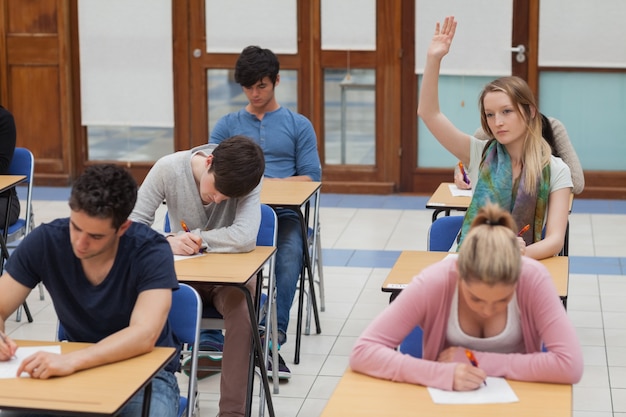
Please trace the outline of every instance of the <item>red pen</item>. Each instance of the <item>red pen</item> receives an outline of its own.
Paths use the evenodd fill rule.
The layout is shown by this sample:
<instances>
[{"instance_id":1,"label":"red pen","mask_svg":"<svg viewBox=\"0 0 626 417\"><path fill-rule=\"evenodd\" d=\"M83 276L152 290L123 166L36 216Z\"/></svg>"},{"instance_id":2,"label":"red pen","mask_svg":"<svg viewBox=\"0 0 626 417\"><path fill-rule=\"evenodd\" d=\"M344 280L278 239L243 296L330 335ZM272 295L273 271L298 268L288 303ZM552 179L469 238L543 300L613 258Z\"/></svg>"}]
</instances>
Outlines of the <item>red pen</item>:
<instances>
[{"instance_id":1,"label":"red pen","mask_svg":"<svg viewBox=\"0 0 626 417\"><path fill-rule=\"evenodd\" d=\"M517 236L520 237L530 229L530 225L528 224L527 224L520 230Z\"/></svg>"},{"instance_id":2,"label":"red pen","mask_svg":"<svg viewBox=\"0 0 626 417\"><path fill-rule=\"evenodd\" d=\"M462 172L464 182L469 185L470 184L470 180L466 173L464 169L463 163L459 161L458 166L460 170L461 174Z\"/></svg>"},{"instance_id":3,"label":"red pen","mask_svg":"<svg viewBox=\"0 0 626 417\"><path fill-rule=\"evenodd\" d=\"M477 361L472 351L468 349L466 349L465 352L466 355L471 364L475 367L477 367L479 366ZM487 386L487 385L486 381L483 381L484 385Z\"/></svg>"},{"instance_id":4,"label":"red pen","mask_svg":"<svg viewBox=\"0 0 626 417\"><path fill-rule=\"evenodd\" d=\"M191 231L183 220L181 220L180 224L184 231L190 233ZM205 246L202 246L199 251L199 253L205 253L207 249Z\"/></svg>"}]
</instances>

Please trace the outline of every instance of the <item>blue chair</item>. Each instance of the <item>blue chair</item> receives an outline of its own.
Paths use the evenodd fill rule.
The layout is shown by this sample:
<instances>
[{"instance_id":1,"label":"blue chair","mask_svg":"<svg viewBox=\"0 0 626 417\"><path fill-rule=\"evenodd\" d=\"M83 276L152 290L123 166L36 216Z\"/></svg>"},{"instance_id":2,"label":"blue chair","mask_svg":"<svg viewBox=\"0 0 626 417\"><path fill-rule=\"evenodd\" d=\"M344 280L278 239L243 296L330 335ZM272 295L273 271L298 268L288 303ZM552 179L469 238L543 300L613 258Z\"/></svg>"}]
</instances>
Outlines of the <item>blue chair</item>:
<instances>
[{"instance_id":1,"label":"blue chair","mask_svg":"<svg viewBox=\"0 0 626 417\"><path fill-rule=\"evenodd\" d=\"M172 292L172 306L168 318L170 324L175 335L187 348L181 352L181 360L188 356L191 356L188 387L186 397L181 395L179 403L179 408L178 417L185 415L188 417L193 417L198 408L197 389L197 375L199 344L199 336L202 310L203 308L201 299L198 293L190 286L183 283L179 283L179 290Z\"/></svg>"},{"instance_id":2,"label":"blue chair","mask_svg":"<svg viewBox=\"0 0 626 417\"><path fill-rule=\"evenodd\" d=\"M22 175L26 177L25 181L19 185L26 185L26 191L25 214L24 218L20 218L13 224L8 226L6 233L6 242L9 247L14 247L18 244L9 245L26 236L34 227L34 215L32 209L32 192L34 172L34 157L28 148L16 147L14 153L8 172L9 175ZM16 315L16 321L21 322L22 307L27 315L28 322L34 321L25 301L18 309ZM39 283L40 300L44 299L43 285ZM0 226L0 233L5 233L4 228Z\"/></svg>"},{"instance_id":3,"label":"blue chair","mask_svg":"<svg viewBox=\"0 0 626 417\"><path fill-rule=\"evenodd\" d=\"M196 291L190 286L183 283L179 283L179 289L172 292L172 303L168 317L168 320L177 339L182 343L184 348L181 352L181 359L187 356L191 356L191 361L187 396L180 395L178 417L185 415L188 417L193 417L198 408L196 372L198 361L198 351L200 324L202 308L202 302L200 297ZM62 341L67 340L67 336L63 327L59 321L57 327L57 340Z\"/></svg>"},{"instance_id":4,"label":"blue chair","mask_svg":"<svg viewBox=\"0 0 626 417\"><path fill-rule=\"evenodd\" d=\"M460 231L463 222L464 216L444 216L436 219L429 228L427 238L427 251L449 251L458 235Z\"/></svg>"},{"instance_id":5,"label":"blue chair","mask_svg":"<svg viewBox=\"0 0 626 417\"><path fill-rule=\"evenodd\" d=\"M9 175L22 175L26 177L25 181L19 185L26 185L26 199L25 218L19 218L14 224L8 226L6 240L7 244L13 242L27 235L34 226L34 219L32 209L32 191L34 171L34 165L35 163L33 154L27 148L16 147L14 153L8 172ZM4 229L0 226L0 233L4 233Z\"/></svg>"},{"instance_id":6,"label":"blue chair","mask_svg":"<svg viewBox=\"0 0 626 417\"><path fill-rule=\"evenodd\" d=\"M427 249L430 251L449 251L458 235L460 231L463 222L464 216L444 216L436 219L431 225L428 232ZM422 350L423 330L418 326L403 340L399 347L399 351L409 354L412 356L422 358Z\"/></svg>"}]
</instances>

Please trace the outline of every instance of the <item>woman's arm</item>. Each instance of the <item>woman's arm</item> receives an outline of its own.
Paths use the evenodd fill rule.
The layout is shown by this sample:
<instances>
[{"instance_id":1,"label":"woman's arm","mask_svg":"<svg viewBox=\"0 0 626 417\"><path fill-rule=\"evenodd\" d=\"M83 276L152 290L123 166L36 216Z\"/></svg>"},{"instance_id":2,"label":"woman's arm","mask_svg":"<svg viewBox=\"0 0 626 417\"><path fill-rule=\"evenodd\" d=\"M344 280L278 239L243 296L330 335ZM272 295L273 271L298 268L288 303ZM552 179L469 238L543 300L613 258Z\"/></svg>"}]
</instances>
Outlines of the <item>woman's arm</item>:
<instances>
[{"instance_id":1,"label":"woman's arm","mask_svg":"<svg viewBox=\"0 0 626 417\"><path fill-rule=\"evenodd\" d=\"M569 167L573 184L573 190L574 194L579 194L583 191L585 183L584 174L580 161L572 144L564 125L558 120L553 118L549 118L550 124L553 132L555 143L554 145L558 154Z\"/></svg>"},{"instance_id":2,"label":"woman's arm","mask_svg":"<svg viewBox=\"0 0 626 417\"><path fill-rule=\"evenodd\" d=\"M446 17L442 26L437 22L434 36L428 50L426 63L422 80L418 105L418 115L424 122L429 130L446 149L465 164L469 165L470 150L469 135L462 132L442 113L439 106L438 89L439 74L441 61L448 52L454 36L457 24L453 17Z\"/></svg>"},{"instance_id":3,"label":"woman's arm","mask_svg":"<svg viewBox=\"0 0 626 417\"><path fill-rule=\"evenodd\" d=\"M548 211L545 226L545 238L526 247L525 255L538 260L550 257L559 253L563 247L569 214L569 205L571 190L569 187L557 190L550 193L548 203Z\"/></svg>"},{"instance_id":4,"label":"woman's arm","mask_svg":"<svg viewBox=\"0 0 626 417\"><path fill-rule=\"evenodd\" d=\"M425 326L425 315L430 314L436 316L442 303L446 303L437 287L441 281L442 268L439 263L422 271L400 294L396 299L379 314L365 330L356 342L350 357L350 365L353 370L378 378L400 382L404 382L452 390L455 370L457 364L436 362L436 356L429 360L418 358L404 354L395 349L417 325ZM431 344L437 345L438 341L430 338L437 337L426 328L424 332L424 340L431 340Z\"/></svg>"}]
</instances>

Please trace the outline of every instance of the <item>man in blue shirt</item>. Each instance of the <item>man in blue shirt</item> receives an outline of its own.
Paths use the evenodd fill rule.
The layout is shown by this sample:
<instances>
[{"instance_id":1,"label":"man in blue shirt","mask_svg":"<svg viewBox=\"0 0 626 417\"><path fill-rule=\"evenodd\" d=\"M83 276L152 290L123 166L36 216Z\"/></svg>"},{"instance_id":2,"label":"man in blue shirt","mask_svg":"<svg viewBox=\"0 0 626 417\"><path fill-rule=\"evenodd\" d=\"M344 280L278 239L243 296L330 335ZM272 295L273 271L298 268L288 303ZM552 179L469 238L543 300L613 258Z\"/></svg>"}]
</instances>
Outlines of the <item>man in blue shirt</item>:
<instances>
[{"instance_id":1,"label":"man in blue shirt","mask_svg":"<svg viewBox=\"0 0 626 417\"><path fill-rule=\"evenodd\" d=\"M89 166L75 182L70 197L70 217L43 224L34 229L17 248L6 263L6 271L0 278L0 361L10 360L18 347L4 332L6 320L39 282L43 282L51 297L58 318L69 341L94 343L89 347L68 353L58 354L40 351L24 359L18 369L18 375L25 371L31 378L42 379L72 374L79 371L122 360L149 352L156 346L179 347L167 321L172 299L172 290L178 288L172 252L166 239L148 226L132 222L128 219L137 198L137 185L131 175L121 167L109 164ZM179 367L179 358L176 354L174 359L153 378L150 416L176 417L178 411L179 389L175 374ZM125 406L120 416L141 416L143 390Z\"/></svg>"},{"instance_id":2,"label":"man in blue shirt","mask_svg":"<svg viewBox=\"0 0 626 417\"><path fill-rule=\"evenodd\" d=\"M265 158L265 181L321 181L321 167L317 147L317 139L311 122L305 117L279 105L275 96L275 88L280 84L279 61L272 51L255 46L248 46L241 53L235 66L235 79L241 86L249 102L244 109L226 115L219 120L210 135L209 143L219 143L232 135L245 135L255 140L263 150ZM278 209L278 239L275 271L277 284L277 324L279 335L279 345L285 344L290 311L302 267L303 253L303 240L300 222L297 214L290 209ZM279 377L288 379L291 374L282 357L279 356Z\"/></svg>"}]
</instances>

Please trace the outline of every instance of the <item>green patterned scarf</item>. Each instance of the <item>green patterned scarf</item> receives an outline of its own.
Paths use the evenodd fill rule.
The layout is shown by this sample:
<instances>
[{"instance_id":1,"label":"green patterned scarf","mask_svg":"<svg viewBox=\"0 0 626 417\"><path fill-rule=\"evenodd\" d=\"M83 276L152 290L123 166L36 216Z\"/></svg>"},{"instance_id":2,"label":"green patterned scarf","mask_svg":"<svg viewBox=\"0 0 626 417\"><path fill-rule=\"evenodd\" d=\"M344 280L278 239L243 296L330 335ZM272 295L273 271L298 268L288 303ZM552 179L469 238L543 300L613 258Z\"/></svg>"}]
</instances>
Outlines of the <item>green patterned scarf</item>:
<instances>
[{"instance_id":1,"label":"green patterned scarf","mask_svg":"<svg viewBox=\"0 0 626 417\"><path fill-rule=\"evenodd\" d=\"M522 170L515 198L513 198L515 191L512 176L512 168L510 156L503 145L494 140L488 147L484 154L484 160L481 166L478 179L470 205L465 215L457 250L460 246L469 229L472 222L480 208L490 201L509 211L520 229L527 224L531 227L522 237L528 245L541 240L544 220L550 188L550 168L549 163L542 171L542 176L537 185L537 196L529 195L524 191L525 173L525 166Z\"/></svg>"}]
</instances>

